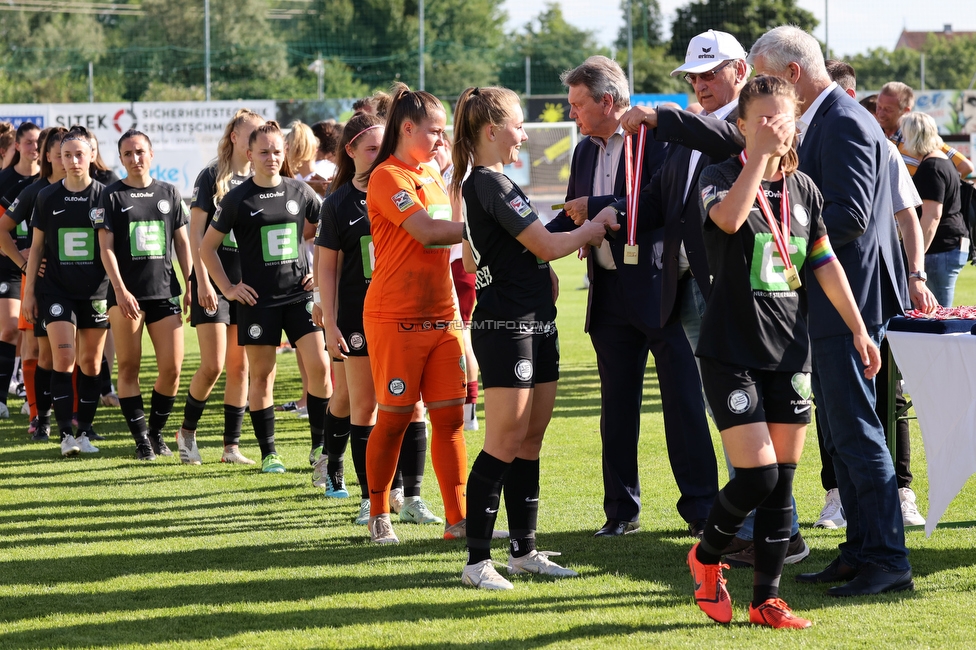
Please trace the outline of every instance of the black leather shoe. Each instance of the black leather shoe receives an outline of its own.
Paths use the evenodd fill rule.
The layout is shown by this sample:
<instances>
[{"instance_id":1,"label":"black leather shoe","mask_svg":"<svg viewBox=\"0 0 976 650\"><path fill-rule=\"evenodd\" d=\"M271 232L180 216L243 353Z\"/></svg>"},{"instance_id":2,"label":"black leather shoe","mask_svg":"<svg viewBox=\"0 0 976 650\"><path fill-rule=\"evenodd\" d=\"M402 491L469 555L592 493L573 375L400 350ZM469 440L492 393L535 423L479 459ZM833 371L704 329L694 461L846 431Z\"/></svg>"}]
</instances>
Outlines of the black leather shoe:
<instances>
[{"instance_id":1,"label":"black leather shoe","mask_svg":"<svg viewBox=\"0 0 976 650\"><path fill-rule=\"evenodd\" d=\"M689 532L692 537L700 540L702 539L706 523L706 519L700 519L690 522L688 525Z\"/></svg>"},{"instance_id":2,"label":"black leather shoe","mask_svg":"<svg viewBox=\"0 0 976 650\"><path fill-rule=\"evenodd\" d=\"M608 519L604 526L593 535L599 537L608 537L626 535L634 532L638 530L640 526L638 521L627 521L612 519Z\"/></svg>"},{"instance_id":3,"label":"black leather shoe","mask_svg":"<svg viewBox=\"0 0 976 650\"><path fill-rule=\"evenodd\" d=\"M828 595L838 597L873 595L890 592L896 592L914 589L911 570L903 571L889 571L876 564L865 564L858 572L856 577L843 585L832 587L827 591Z\"/></svg>"},{"instance_id":4,"label":"black leather shoe","mask_svg":"<svg viewBox=\"0 0 976 650\"><path fill-rule=\"evenodd\" d=\"M837 557L823 570L817 573L806 573L795 576L795 581L799 583L814 584L818 584L836 582L845 582L854 579L858 572L856 568L848 565L841 561L840 557Z\"/></svg>"}]
</instances>

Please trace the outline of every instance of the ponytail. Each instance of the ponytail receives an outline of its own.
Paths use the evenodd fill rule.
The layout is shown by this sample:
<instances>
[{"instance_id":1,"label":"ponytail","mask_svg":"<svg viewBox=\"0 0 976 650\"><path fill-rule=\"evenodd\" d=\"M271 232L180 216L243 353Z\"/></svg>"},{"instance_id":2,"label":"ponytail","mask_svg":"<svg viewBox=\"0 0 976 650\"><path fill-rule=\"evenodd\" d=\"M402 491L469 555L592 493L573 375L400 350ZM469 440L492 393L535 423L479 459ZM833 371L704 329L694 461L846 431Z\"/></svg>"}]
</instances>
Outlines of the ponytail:
<instances>
[{"instance_id":1,"label":"ponytail","mask_svg":"<svg viewBox=\"0 0 976 650\"><path fill-rule=\"evenodd\" d=\"M509 89L497 87L470 87L461 93L455 108L454 121L454 143L452 151L454 170L450 185L451 194L460 192L461 184L471 165L479 142L479 133L485 125L501 126L511 118L512 107L519 104L519 97Z\"/></svg>"}]
</instances>

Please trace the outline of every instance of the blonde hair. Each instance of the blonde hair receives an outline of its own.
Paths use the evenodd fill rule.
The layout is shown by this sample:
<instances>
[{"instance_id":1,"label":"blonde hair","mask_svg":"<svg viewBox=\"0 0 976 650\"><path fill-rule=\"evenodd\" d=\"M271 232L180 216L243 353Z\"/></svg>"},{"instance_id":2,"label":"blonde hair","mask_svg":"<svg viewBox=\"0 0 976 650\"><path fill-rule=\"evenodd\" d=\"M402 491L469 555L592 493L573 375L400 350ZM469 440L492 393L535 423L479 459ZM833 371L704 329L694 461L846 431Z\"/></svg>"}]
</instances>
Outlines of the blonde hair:
<instances>
[{"instance_id":1,"label":"blonde hair","mask_svg":"<svg viewBox=\"0 0 976 650\"><path fill-rule=\"evenodd\" d=\"M907 109L911 110L914 106L915 96L911 87L901 82L894 81L884 84L880 89L879 94L885 95L893 97L898 100L899 109L903 111Z\"/></svg>"},{"instance_id":2,"label":"blonde hair","mask_svg":"<svg viewBox=\"0 0 976 650\"><path fill-rule=\"evenodd\" d=\"M296 120L287 125L290 130L284 138L286 149L286 157L292 170L298 170L306 162L315 163L318 146L318 140L310 127L302 122Z\"/></svg>"},{"instance_id":3,"label":"blonde hair","mask_svg":"<svg viewBox=\"0 0 976 650\"><path fill-rule=\"evenodd\" d=\"M479 132L485 125L502 126L512 117L512 108L520 103L518 95L509 89L497 87L487 87L483 88L471 87L462 92L456 104L454 118L454 144L452 150L454 170L450 186L451 192L459 192L465 176L473 160L478 143Z\"/></svg>"},{"instance_id":4,"label":"blonde hair","mask_svg":"<svg viewBox=\"0 0 976 650\"><path fill-rule=\"evenodd\" d=\"M234 145L230 135L242 124L253 119L264 121L262 116L246 108L238 110L227 124L218 145L218 153L216 165L215 199L218 203L230 189L229 181L233 175L231 164L233 159Z\"/></svg>"},{"instance_id":5,"label":"blonde hair","mask_svg":"<svg viewBox=\"0 0 976 650\"><path fill-rule=\"evenodd\" d=\"M904 139L904 147L907 154L916 158L921 158L941 148L944 143L938 132L938 128L934 120L930 115L920 112L910 112L902 117L899 122L902 135Z\"/></svg>"}]
</instances>

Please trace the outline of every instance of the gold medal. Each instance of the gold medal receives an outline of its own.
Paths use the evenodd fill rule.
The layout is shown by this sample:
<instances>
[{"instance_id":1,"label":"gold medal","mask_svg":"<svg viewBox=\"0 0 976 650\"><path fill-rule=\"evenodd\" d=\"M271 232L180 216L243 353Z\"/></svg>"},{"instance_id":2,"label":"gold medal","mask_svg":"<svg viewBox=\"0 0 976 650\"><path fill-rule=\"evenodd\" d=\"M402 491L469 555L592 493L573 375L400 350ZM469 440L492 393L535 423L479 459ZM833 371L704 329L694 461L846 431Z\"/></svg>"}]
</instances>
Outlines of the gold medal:
<instances>
[{"instance_id":1,"label":"gold medal","mask_svg":"<svg viewBox=\"0 0 976 650\"><path fill-rule=\"evenodd\" d=\"M802 284L795 266L791 266L791 267L784 269L784 275L790 289L794 291L798 290Z\"/></svg>"},{"instance_id":2,"label":"gold medal","mask_svg":"<svg viewBox=\"0 0 976 650\"><path fill-rule=\"evenodd\" d=\"M632 245L628 244L624 246L624 264L633 265L638 265L638 255L639 249L638 245Z\"/></svg>"}]
</instances>

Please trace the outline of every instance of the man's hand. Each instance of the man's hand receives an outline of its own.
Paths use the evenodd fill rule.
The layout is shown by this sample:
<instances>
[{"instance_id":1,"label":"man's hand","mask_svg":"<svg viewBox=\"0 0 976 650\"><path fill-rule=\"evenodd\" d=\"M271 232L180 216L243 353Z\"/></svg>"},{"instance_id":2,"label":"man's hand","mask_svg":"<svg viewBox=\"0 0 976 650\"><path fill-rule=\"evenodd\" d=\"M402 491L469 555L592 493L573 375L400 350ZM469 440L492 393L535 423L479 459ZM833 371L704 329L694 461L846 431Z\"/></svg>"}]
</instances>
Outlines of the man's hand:
<instances>
[{"instance_id":1,"label":"man's hand","mask_svg":"<svg viewBox=\"0 0 976 650\"><path fill-rule=\"evenodd\" d=\"M574 222L578 226L587 220L588 216L588 197L579 197L565 203L563 209L565 212Z\"/></svg>"},{"instance_id":2,"label":"man's hand","mask_svg":"<svg viewBox=\"0 0 976 650\"><path fill-rule=\"evenodd\" d=\"M620 125L628 133L637 133L642 123L647 125L648 128L652 129L657 127L657 111L652 108L644 106L632 106L621 118Z\"/></svg>"},{"instance_id":3,"label":"man's hand","mask_svg":"<svg viewBox=\"0 0 976 650\"><path fill-rule=\"evenodd\" d=\"M909 291L911 300L914 306L920 311L927 314L933 313L938 306L938 301L923 281L917 278L909 278Z\"/></svg>"}]
</instances>

